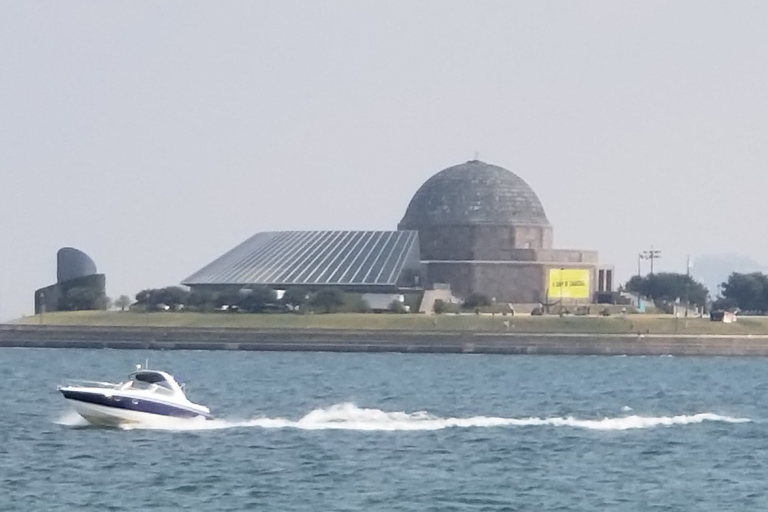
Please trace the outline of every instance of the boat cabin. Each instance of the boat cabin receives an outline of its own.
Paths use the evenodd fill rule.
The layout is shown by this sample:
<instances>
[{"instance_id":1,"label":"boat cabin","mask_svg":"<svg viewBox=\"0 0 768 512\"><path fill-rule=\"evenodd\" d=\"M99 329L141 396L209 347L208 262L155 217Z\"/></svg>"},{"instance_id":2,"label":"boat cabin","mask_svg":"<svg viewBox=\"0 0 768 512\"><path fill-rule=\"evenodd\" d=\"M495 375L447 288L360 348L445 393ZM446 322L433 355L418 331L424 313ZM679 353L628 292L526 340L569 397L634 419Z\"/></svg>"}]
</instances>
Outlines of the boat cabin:
<instances>
[{"instance_id":1,"label":"boat cabin","mask_svg":"<svg viewBox=\"0 0 768 512\"><path fill-rule=\"evenodd\" d=\"M121 385L121 389L130 389L128 388L147 390L164 394L173 395L179 394L184 395L183 388L177 383L173 377L165 372L152 370L140 370L129 375L129 380Z\"/></svg>"}]
</instances>

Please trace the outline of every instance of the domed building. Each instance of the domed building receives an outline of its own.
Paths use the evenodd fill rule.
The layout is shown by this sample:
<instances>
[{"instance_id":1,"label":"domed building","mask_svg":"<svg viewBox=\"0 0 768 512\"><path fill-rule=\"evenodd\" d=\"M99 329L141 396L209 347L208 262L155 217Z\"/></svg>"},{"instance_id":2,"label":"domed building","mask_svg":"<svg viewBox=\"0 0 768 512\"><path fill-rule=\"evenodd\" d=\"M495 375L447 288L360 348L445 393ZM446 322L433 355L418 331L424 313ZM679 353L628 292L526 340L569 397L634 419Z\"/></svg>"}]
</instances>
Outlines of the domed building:
<instances>
[{"instance_id":1,"label":"domed building","mask_svg":"<svg viewBox=\"0 0 768 512\"><path fill-rule=\"evenodd\" d=\"M433 176L420 187L411 201L403 218L398 227L402 230L412 229L419 231L422 260L509 260L509 251L515 249L550 249L552 244L552 229L539 199L529 185L515 174L500 167L474 160L448 168Z\"/></svg>"},{"instance_id":2,"label":"domed building","mask_svg":"<svg viewBox=\"0 0 768 512\"><path fill-rule=\"evenodd\" d=\"M97 273L97 268L93 260L85 253L75 248L69 247L64 247L57 252L56 283L35 291L34 296L35 314L54 311L80 309L102 309L106 306L105 275Z\"/></svg>"},{"instance_id":3,"label":"domed building","mask_svg":"<svg viewBox=\"0 0 768 512\"><path fill-rule=\"evenodd\" d=\"M414 195L396 231L286 231L258 233L188 277L181 283L199 291L220 292L262 285L278 289L300 288L314 290L332 287L365 294L411 294L419 297L424 289L439 288L445 298L447 288L460 299L472 293L482 293L500 302L523 303L553 303L559 301L591 301L595 291L610 290L611 270L599 268L596 251L554 250L552 229L539 198L527 183L514 173L497 166L474 160L442 170L425 182Z\"/></svg>"},{"instance_id":4,"label":"domed building","mask_svg":"<svg viewBox=\"0 0 768 512\"><path fill-rule=\"evenodd\" d=\"M400 230L415 230L419 234L421 258L427 287L442 283L448 284L454 294L463 297L475 291L504 302L529 303L575 300L590 301L594 292L610 289L612 269L598 269L598 257L595 251L553 250L553 231L540 201L533 189L520 177L506 169L476 160L445 169L434 175L421 186L413 197L399 226Z\"/></svg>"}]
</instances>

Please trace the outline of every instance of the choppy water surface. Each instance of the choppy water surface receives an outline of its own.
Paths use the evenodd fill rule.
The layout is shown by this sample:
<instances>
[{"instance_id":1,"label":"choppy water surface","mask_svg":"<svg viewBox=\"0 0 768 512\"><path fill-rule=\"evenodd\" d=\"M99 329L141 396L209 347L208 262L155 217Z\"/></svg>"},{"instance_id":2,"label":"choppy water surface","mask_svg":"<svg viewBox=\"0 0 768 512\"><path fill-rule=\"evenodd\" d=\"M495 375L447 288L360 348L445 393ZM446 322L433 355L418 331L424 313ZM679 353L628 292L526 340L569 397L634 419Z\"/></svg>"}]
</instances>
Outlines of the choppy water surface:
<instances>
[{"instance_id":1,"label":"choppy water surface","mask_svg":"<svg viewBox=\"0 0 768 512\"><path fill-rule=\"evenodd\" d=\"M668 510L673 511L768 510L768 406L768 359L638 357L634 358L212 352L164 352L0 349L0 404L0 510L166 510L234 511L247 509L308 511L475 510ZM129 429L102 429L83 426L54 388L64 378L119 380L148 356L152 367L167 369L186 383L190 399L208 405L219 419L209 422L169 422Z\"/></svg>"}]
</instances>

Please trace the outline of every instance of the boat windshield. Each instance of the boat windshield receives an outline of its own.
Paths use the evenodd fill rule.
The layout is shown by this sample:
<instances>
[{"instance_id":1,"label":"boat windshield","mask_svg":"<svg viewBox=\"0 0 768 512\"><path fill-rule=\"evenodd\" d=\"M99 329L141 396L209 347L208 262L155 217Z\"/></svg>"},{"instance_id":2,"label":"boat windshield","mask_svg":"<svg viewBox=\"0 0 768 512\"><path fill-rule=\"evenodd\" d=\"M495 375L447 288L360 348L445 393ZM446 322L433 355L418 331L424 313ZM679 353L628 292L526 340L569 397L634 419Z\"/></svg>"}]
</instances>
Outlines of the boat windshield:
<instances>
[{"instance_id":1,"label":"boat windshield","mask_svg":"<svg viewBox=\"0 0 768 512\"><path fill-rule=\"evenodd\" d=\"M163 394L174 394L175 392L174 386L170 383L162 373L147 371L132 373L129 381L123 384L122 388L124 389L129 388L142 389L159 392Z\"/></svg>"}]
</instances>

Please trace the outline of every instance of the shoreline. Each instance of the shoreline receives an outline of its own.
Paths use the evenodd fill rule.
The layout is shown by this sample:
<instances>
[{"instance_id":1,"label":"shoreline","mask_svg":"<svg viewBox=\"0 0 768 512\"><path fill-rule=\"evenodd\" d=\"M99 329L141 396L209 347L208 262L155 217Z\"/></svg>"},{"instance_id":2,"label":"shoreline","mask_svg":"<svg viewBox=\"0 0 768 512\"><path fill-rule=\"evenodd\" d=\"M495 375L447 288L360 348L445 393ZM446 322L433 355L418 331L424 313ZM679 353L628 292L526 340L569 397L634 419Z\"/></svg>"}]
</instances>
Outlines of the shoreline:
<instances>
[{"instance_id":1,"label":"shoreline","mask_svg":"<svg viewBox=\"0 0 768 512\"><path fill-rule=\"evenodd\" d=\"M336 352L370 352L470 354L586 355L707 356L768 357L768 335L758 334L658 334L520 333L477 331L424 331L402 330L239 328L184 327L48 326L1 324L0 329L0 348L59 348L167 350L313 351Z\"/></svg>"}]
</instances>

